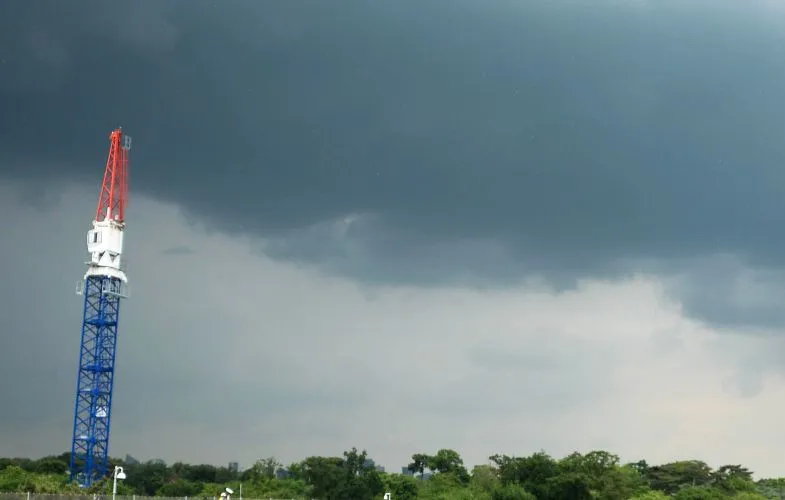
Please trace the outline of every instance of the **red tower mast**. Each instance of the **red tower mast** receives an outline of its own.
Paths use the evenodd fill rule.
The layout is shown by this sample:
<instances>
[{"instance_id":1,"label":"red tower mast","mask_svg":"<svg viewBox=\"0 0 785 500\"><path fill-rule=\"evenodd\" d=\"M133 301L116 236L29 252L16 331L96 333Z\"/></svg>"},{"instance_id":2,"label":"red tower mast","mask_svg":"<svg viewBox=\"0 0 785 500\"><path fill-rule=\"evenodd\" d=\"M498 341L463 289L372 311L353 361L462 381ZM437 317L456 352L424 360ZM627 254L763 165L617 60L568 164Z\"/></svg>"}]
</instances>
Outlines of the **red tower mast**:
<instances>
[{"instance_id":1,"label":"red tower mast","mask_svg":"<svg viewBox=\"0 0 785 500\"><path fill-rule=\"evenodd\" d=\"M124 213L128 190L128 152L130 148L130 137L123 135L122 129L118 128L110 133L110 148L97 208L95 220L100 221L110 219L120 223L124 222Z\"/></svg>"}]
</instances>

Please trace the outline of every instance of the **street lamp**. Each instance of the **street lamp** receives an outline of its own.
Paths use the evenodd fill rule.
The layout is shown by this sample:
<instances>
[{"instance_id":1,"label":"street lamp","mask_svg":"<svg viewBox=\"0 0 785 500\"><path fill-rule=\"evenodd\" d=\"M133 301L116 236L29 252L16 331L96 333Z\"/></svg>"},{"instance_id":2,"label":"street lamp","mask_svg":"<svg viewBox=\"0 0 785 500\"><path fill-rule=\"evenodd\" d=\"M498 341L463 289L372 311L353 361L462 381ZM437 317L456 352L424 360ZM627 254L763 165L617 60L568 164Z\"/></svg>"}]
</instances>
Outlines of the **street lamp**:
<instances>
[{"instance_id":1,"label":"street lamp","mask_svg":"<svg viewBox=\"0 0 785 500\"><path fill-rule=\"evenodd\" d=\"M112 500L116 500L117 486L117 481L126 479L126 475L124 472L123 467L119 466L115 466L113 476L113 481Z\"/></svg>"}]
</instances>

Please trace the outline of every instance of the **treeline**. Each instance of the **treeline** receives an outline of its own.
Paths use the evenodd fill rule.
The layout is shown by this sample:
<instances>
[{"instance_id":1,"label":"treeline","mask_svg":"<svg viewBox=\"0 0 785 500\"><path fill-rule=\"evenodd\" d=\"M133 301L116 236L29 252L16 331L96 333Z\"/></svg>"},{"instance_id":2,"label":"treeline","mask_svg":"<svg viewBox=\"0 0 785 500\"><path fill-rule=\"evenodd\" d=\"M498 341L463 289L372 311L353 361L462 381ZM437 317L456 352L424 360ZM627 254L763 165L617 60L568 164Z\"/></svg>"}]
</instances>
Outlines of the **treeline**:
<instances>
[{"instance_id":1,"label":"treeline","mask_svg":"<svg viewBox=\"0 0 785 500\"><path fill-rule=\"evenodd\" d=\"M333 500L381 500L385 492L390 492L394 500L622 500L714 500L732 498L739 500L785 499L785 478L753 480L751 471L741 465L727 465L714 469L698 459L650 466L645 460L623 464L616 455L605 451L593 451L585 454L573 453L558 460L543 452L521 457L498 455L490 456L488 464L468 470L457 452L446 448L432 454L416 453L404 473L386 473L374 465L365 452L353 448L339 457L310 457L286 467L273 458L261 459L248 469L238 470L210 465L168 464L158 461L134 463L113 460L111 465L123 465L127 478L119 483L118 494L176 497L216 497L227 487L233 488L236 499L242 485L243 498L287 498ZM85 493L68 481L68 453L37 459L0 459L0 491L42 493ZM91 487L87 492L105 494L111 491L111 478L106 478Z\"/></svg>"}]
</instances>

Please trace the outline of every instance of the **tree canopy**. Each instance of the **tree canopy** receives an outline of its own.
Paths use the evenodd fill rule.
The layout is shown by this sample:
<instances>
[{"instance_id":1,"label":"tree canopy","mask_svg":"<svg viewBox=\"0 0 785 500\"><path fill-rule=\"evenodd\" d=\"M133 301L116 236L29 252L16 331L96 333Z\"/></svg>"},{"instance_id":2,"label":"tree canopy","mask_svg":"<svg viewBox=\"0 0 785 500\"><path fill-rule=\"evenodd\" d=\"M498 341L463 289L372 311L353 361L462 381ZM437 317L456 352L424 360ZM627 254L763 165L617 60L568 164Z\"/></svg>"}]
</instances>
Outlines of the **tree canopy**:
<instances>
[{"instance_id":1,"label":"tree canopy","mask_svg":"<svg viewBox=\"0 0 785 500\"><path fill-rule=\"evenodd\" d=\"M467 469L460 455L455 450L443 449L430 453L413 453L406 469L400 473L388 473L375 466L366 452L353 448L333 457L311 456L286 467L273 457L261 458L244 471L204 464L166 463L159 461L127 463L114 458L111 465L123 465L127 477L118 487L118 494L170 497L215 497L228 486L238 493L242 483L243 498L270 498L344 500L381 500L385 492L390 492L394 500L682 500L712 500L732 498L739 500L785 499L785 478L754 479L750 470L739 464L724 465L714 470L701 460L686 460L650 466L645 460L621 464L618 455L598 449L584 454L576 452L558 460L543 451L526 456L492 455L487 464ZM68 453L37 459L0 458L0 492L57 493L65 494L85 492L68 481ZM106 478L91 487L87 493L105 493L111 490L111 478Z\"/></svg>"}]
</instances>

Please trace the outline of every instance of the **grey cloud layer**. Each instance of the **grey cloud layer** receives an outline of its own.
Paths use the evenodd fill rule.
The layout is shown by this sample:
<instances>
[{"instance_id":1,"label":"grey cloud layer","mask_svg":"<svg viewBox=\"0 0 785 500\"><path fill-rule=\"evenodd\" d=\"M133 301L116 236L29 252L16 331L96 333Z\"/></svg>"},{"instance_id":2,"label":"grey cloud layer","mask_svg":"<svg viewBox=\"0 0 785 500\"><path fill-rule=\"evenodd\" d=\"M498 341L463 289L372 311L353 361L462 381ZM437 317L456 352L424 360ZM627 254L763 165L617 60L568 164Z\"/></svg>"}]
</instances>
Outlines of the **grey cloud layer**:
<instances>
[{"instance_id":1,"label":"grey cloud layer","mask_svg":"<svg viewBox=\"0 0 785 500\"><path fill-rule=\"evenodd\" d=\"M132 189L182 204L189 214L219 229L274 236L266 249L272 255L315 262L364 279L433 282L476 274L478 282L505 282L536 272L568 285L581 276L625 272L620 260L688 258L726 252L760 265L780 267L785 253L783 180L785 117L775 104L785 99L785 70L779 49L785 41L783 25L764 2L632 2L556 2L449 2L341 3L189 2L188 6L147 2L111 6L98 2L51 6L42 2L9 2L0 6L0 98L4 111L0 126L0 157L6 176L95 179L96 167L103 162L107 129L122 123L135 139ZM330 251L318 248L307 235L348 214L366 214L370 222ZM117 28L107 25L113 13L119 19Z\"/></svg>"}]
</instances>

